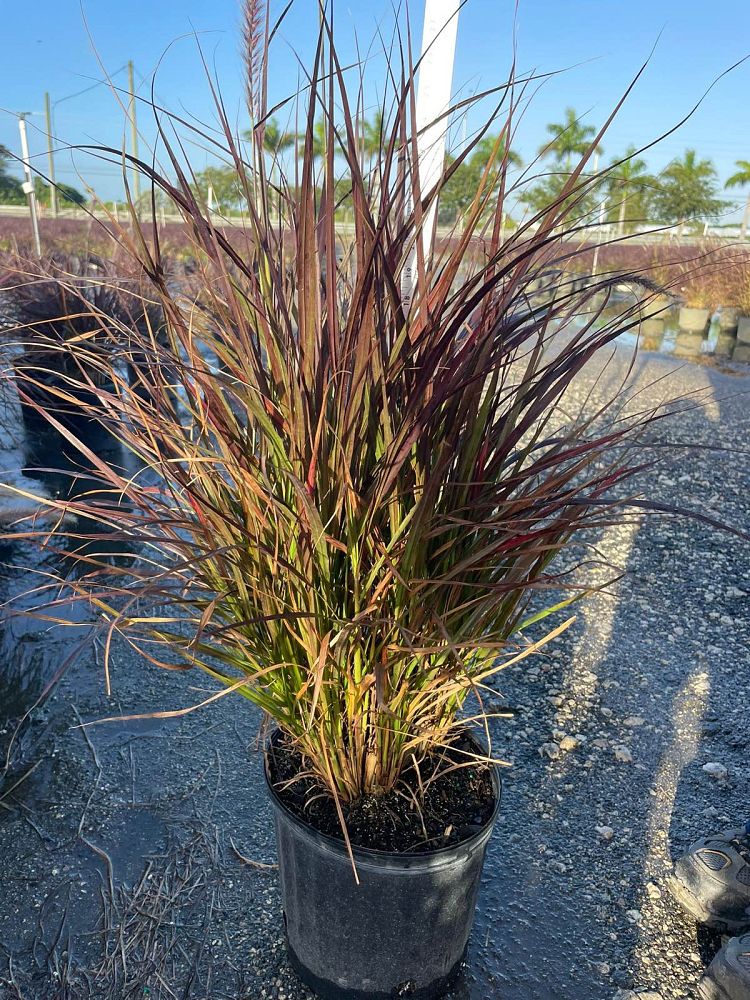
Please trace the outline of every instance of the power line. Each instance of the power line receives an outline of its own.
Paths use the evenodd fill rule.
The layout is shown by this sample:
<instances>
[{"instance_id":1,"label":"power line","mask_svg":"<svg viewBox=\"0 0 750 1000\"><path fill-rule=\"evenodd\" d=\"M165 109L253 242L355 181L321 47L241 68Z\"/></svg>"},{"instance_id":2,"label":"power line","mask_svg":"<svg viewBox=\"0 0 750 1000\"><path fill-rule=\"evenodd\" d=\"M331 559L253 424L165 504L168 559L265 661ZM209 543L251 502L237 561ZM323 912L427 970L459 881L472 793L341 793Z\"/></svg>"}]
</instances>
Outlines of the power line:
<instances>
[{"instance_id":1,"label":"power line","mask_svg":"<svg viewBox=\"0 0 750 1000\"><path fill-rule=\"evenodd\" d=\"M109 84L111 79L116 76L124 70L128 68L128 63L126 63L103 80L99 80L88 87L76 92L66 95L52 103L53 108L63 102L85 94L103 85Z\"/></svg>"}]
</instances>

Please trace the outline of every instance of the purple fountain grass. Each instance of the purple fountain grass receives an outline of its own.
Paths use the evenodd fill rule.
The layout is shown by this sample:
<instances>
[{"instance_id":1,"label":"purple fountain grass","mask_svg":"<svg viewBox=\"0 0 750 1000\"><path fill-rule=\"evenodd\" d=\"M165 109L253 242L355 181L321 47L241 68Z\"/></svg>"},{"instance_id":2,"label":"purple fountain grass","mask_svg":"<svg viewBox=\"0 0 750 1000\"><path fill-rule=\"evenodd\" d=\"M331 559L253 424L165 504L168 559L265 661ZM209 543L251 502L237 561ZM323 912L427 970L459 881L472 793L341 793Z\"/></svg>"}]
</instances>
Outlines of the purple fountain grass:
<instances>
[{"instance_id":1,"label":"purple fountain grass","mask_svg":"<svg viewBox=\"0 0 750 1000\"><path fill-rule=\"evenodd\" d=\"M396 785L406 762L450 741L470 695L481 698L488 677L557 636L572 620L561 613L583 594L554 558L587 532L632 515L639 501L627 483L643 464L634 451L655 412L627 414L621 385L594 412L570 411L568 389L593 361L610 353L616 336L640 322L637 306L603 316L614 276L593 277L584 288L563 280L548 297L537 285L585 249L577 206L594 180L584 172L604 130L573 170L558 199L510 235L503 234L503 217L517 192L508 175L508 155L524 81L511 81L496 89L497 109L430 191L421 189L414 120L416 68L407 45L390 53L381 150L371 171L362 152L363 91L355 71L340 66L330 22L324 17L307 85L298 97L302 126L292 178L275 157L272 186L261 139L265 121L268 48L275 31L250 4L247 22L253 139L247 148L235 138L219 94L214 91L221 134L202 135L234 169L248 204L244 228L231 235L201 200L173 129L196 127L154 108L169 172L142 161L136 165L174 203L191 235L197 271L188 287L168 280L158 230L133 213L117 237L140 271L142 294L158 305L166 327L161 337L148 324L130 331L125 349L114 331L120 353L94 349L84 340L58 346L77 358L70 386L86 389L86 413L101 422L141 464L134 473L99 457L47 408L47 418L75 448L92 488L72 500L46 502L78 521L35 536L77 560L42 612L54 621L70 599L90 605L95 633L122 637L154 663L173 669L201 668L224 687L259 705L302 750L310 769L340 802ZM490 129L499 132L497 152L450 237L422 251L422 221L452 173ZM96 554L100 541L115 538L132 558L123 564ZM414 290L403 287L404 267L416 247ZM124 351L133 361L131 383L116 362ZM324 121L324 155L314 145L319 120ZM121 162L122 151L101 149L99 154ZM351 226L340 219L343 203L351 212Z\"/></svg>"}]
</instances>

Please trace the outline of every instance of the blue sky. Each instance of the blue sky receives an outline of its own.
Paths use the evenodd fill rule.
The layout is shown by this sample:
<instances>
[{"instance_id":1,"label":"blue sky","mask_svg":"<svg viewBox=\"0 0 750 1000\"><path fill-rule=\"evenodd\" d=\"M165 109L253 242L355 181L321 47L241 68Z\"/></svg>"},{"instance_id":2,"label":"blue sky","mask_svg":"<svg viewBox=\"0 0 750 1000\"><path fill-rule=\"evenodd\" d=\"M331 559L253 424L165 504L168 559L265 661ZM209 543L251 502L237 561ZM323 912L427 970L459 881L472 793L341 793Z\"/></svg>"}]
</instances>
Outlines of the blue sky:
<instances>
[{"instance_id":1,"label":"blue sky","mask_svg":"<svg viewBox=\"0 0 750 1000\"><path fill-rule=\"evenodd\" d=\"M209 60L216 66L225 100L241 124L243 83L239 36L240 10L237 0L83 0L39 0L34 5L4 4L0 67L0 142L17 151L18 133L13 111L42 112L44 91L49 91L54 103L54 134L66 142L121 145L126 126L114 96L103 85L73 97L103 76L94 51L119 85L125 86L124 64L132 57L143 95L162 56L156 80L156 96L172 110L205 119L211 114L209 93L190 32L197 31ZM632 143L646 144L685 115L717 75L750 52L750 2L738 0L520 0L517 35L519 69L545 72L565 70L539 88L519 127L517 150L528 159L543 141L545 123L558 119L568 105L599 125L656 44L649 67L604 142L606 160ZM690 121L648 155L651 168L656 171L690 145L714 159L722 179L730 174L735 158L750 159L750 61L719 81ZM514 5L513 0L468 0L460 19L454 89L466 94L504 79L510 61ZM317 0L297 0L275 47L271 73L271 97L282 97L297 87L297 53L309 57L317 25ZM379 23L390 24L390 0L336 0L336 29L342 55L353 57L355 32L365 48ZM77 167L103 197L121 197L122 185L117 168L76 157ZM32 154L44 152L43 117L31 118ZM70 156L59 155L58 178L78 184ZM414 26L421 25L422 0L414 0L409 5ZM373 100L377 84L378 60L368 67ZM209 162L203 149L191 153L196 170ZM146 139L154 133L144 111L140 119Z\"/></svg>"}]
</instances>

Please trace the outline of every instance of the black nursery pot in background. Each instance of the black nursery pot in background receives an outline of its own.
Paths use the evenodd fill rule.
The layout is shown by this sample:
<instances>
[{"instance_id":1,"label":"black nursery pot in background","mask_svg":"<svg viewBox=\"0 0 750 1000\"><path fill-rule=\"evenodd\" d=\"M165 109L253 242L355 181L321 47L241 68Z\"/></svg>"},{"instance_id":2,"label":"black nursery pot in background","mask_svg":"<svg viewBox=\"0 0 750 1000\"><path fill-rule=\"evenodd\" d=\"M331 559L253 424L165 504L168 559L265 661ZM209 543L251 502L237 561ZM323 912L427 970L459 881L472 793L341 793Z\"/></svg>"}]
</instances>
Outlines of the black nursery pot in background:
<instances>
[{"instance_id":1,"label":"black nursery pot in background","mask_svg":"<svg viewBox=\"0 0 750 1000\"><path fill-rule=\"evenodd\" d=\"M39 434L46 435L72 450L67 439L54 428L38 407L48 412L65 428L87 444L97 443L104 438L115 440L103 429L100 421L91 416L91 408L98 406L98 396L95 390L78 386L73 389L63 373L58 376L48 373L45 378L46 387L24 380L24 369L22 365L17 374L23 393L31 402L21 399L21 413L26 433L34 438ZM102 386L107 392L112 392L115 386L111 381ZM71 399L62 403L59 392L66 392ZM34 362L37 366L45 362L34 357ZM36 371L34 375L37 383L42 380Z\"/></svg>"},{"instance_id":2,"label":"black nursery pot in background","mask_svg":"<svg viewBox=\"0 0 750 1000\"><path fill-rule=\"evenodd\" d=\"M271 783L267 756L265 774L274 812L287 950L291 964L301 979L325 1000L375 1000L401 996L425 1000L441 997L459 972L472 926L486 849L499 808L501 788L498 768L491 769L495 803L491 818L477 833L459 844L420 854L397 854L352 847L360 884L356 884L349 855L344 842L320 833L289 811Z\"/></svg>"}]
</instances>

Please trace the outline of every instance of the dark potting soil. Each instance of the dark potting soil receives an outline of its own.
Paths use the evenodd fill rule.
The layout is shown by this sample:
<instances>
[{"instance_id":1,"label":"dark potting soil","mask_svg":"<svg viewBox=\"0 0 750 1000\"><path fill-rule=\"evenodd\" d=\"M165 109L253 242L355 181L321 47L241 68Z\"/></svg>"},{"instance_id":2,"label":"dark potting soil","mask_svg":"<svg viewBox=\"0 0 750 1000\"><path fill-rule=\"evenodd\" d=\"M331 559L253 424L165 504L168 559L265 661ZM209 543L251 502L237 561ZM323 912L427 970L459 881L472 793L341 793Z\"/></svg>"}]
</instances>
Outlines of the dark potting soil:
<instances>
[{"instance_id":1,"label":"dark potting soil","mask_svg":"<svg viewBox=\"0 0 750 1000\"><path fill-rule=\"evenodd\" d=\"M466 765L466 754L477 751L463 734L454 743L454 747L428 755L419 764L419 774L411 764L401 775L398 788L378 795L367 795L349 803L341 803L348 834L352 845L375 850L402 853L423 853L462 842L478 832L491 817L495 802L490 766L482 762ZM269 755L270 776L280 799L290 811L321 833L344 840L334 799L318 779L303 774L309 770L301 753L289 743L282 734L275 740ZM463 763L462 767L447 771L452 763Z\"/></svg>"}]
</instances>

